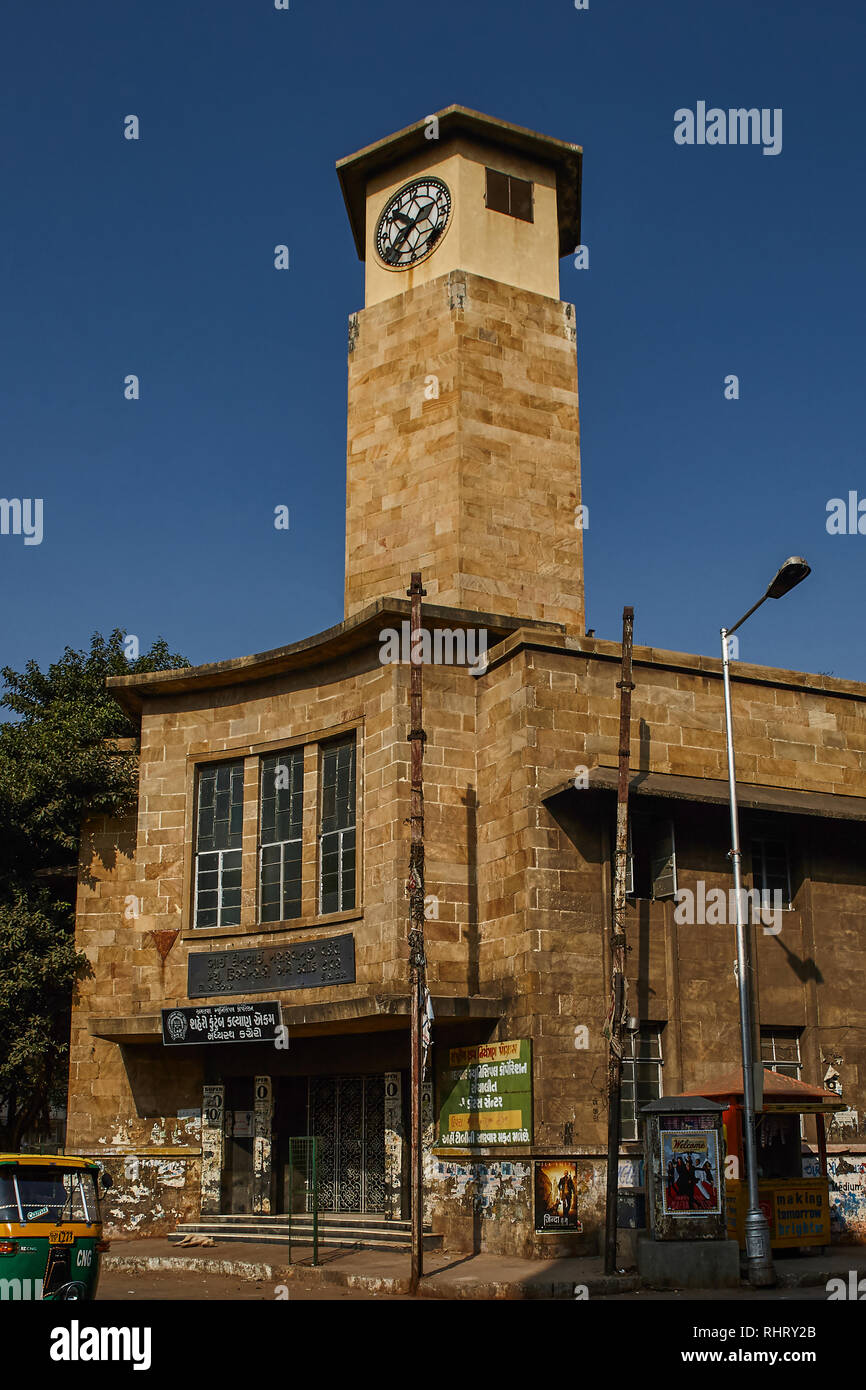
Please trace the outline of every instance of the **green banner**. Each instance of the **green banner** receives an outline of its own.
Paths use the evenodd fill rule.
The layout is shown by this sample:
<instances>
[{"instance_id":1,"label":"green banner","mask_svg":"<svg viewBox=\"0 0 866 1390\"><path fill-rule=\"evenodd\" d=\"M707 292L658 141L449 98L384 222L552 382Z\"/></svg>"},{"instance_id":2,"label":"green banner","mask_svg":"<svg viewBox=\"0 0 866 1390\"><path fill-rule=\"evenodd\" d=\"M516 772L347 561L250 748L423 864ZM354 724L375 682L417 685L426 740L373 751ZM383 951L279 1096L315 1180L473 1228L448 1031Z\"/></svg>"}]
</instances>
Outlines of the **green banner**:
<instances>
[{"instance_id":1,"label":"green banner","mask_svg":"<svg viewBox=\"0 0 866 1390\"><path fill-rule=\"evenodd\" d=\"M532 1081L531 1040L524 1039L448 1049L446 1063L439 1068L440 1119L437 1147L468 1148L506 1144L523 1144L532 1142Z\"/></svg>"}]
</instances>

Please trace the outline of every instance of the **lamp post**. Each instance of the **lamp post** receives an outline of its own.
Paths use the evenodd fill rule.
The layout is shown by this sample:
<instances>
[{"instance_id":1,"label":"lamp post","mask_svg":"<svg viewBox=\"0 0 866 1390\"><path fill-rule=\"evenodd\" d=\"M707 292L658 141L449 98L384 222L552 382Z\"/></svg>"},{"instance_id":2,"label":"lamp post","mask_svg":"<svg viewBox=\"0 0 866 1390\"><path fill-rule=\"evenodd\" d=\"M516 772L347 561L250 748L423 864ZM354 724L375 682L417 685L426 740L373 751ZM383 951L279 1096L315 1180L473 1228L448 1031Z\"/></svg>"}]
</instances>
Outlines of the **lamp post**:
<instances>
[{"instance_id":1,"label":"lamp post","mask_svg":"<svg viewBox=\"0 0 866 1390\"><path fill-rule=\"evenodd\" d=\"M738 817L731 699L729 638L756 610L767 598L780 598L809 575L811 567L800 557L790 557L771 580L764 594L732 628L721 628L721 641L724 690L731 831L731 849L736 905L737 966L741 1041L743 1065L743 1118L744 1146L748 1188L748 1209L745 1221L746 1260L749 1281L755 1287L772 1285L776 1280L771 1255L769 1226L759 1204L755 1127L752 1000L747 975L746 929L741 886L741 854Z\"/></svg>"}]
</instances>

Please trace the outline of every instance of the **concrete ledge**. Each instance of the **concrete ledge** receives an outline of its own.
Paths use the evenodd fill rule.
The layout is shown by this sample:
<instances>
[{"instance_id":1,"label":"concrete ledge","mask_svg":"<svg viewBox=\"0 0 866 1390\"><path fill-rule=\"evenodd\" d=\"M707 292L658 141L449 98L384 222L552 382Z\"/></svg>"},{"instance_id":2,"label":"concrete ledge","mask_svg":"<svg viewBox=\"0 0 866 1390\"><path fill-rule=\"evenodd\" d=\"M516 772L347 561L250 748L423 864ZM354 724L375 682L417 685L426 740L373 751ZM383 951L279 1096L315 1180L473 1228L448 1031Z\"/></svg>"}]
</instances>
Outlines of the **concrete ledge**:
<instances>
[{"instance_id":1,"label":"concrete ledge","mask_svg":"<svg viewBox=\"0 0 866 1390\"><path fill-rule=\"evenodd\" d=\"M523 1281L479 1279L471 1276L449 1278L444 1274L428 1274L422 1279L417 1296L424 1299L497 1301L510 1300L574 1300L576 1282L586 1288L588 1297L633 1292L641 1287L639 1276L600 1276L579 1281L542 1274ZM409 1277L368 1275L330 1268L293 1265L287 1273L286 1282L299 1284L304 1287L319 1287L323 1284L356 1289L379 1295L407 1295L409 1291Z\"/></svg>"},{"instance_id":2,"label":"concrete ledge","mask_svg":"<svg viewBox=\"0 0 866 1390\"><path fill-rule=\"evenodd\" d=\"M399 993L365 995L324 1003L291 1004L286 997L291 991L275 990L274 995L282 1002L282 1022L294 1033L359 1033L407 1027L410 1011L410 995ZM162 1043L162 1014L136 1014L122 1017L90 1016L87 1021L89 1035L122 1044ZM471 1019L495 1021L503 1015L505 1007L499 998L476 995L433 995L432 1001L435 1017L441 1021ZM226 1004L225 996L204 996L191 1002L192 1007L212 1007Z\"/></svg>"},{"instance_id":3,"label":"concrete ledge","mask_svg":"<svg viewBox=\"0 0 866 1390\"><path fill-rule=\"evenodd\" d=\"M685 1289L740 1288L740 1255L738 1243L732 1240L678 1241L654 1241L646 1236L638 1240L637 1259L641 1283L649 1287Z\"/></svg>"},{"instance_id":4,"label":"concrete ledge","mask_svg":"<svg viewBox=\"0 0 866 1390\"><path fill-rule=\"evenodd\" d=\"M165 1270L179 1272L194 1272L223 1275L252 1280L272 1280L277 1281L282 1272L276 1267L268 1264L234 1260L209 1258L201 1256L123 1255L104 1254L99 1265L101 1270L134 1274L149 1271Z\"/></svg>"}]
</instances>

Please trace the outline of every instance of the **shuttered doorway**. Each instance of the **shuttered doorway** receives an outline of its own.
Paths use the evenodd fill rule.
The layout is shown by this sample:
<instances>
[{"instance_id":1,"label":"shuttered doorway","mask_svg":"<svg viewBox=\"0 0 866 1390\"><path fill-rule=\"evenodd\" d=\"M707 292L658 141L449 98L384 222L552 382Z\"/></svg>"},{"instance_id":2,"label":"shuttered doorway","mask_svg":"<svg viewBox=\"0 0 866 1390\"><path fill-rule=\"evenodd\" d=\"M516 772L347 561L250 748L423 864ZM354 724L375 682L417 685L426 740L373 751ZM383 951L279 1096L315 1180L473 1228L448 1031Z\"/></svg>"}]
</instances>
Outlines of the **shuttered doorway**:
<instances>
[{"instance_id":1,"label":"shuttered doorway","mask_svg":"<svg viewBox=\"0 0 866 1390\"><path fill-rule=\"evenodd\" d=\"M324 1211L366 1214L385 1213L384 1075L367 1076L315 1077L309 1079L308 1098L308 1133L319 1138L317 1158L319 1209Z\"/></svg>"}]
</instances>

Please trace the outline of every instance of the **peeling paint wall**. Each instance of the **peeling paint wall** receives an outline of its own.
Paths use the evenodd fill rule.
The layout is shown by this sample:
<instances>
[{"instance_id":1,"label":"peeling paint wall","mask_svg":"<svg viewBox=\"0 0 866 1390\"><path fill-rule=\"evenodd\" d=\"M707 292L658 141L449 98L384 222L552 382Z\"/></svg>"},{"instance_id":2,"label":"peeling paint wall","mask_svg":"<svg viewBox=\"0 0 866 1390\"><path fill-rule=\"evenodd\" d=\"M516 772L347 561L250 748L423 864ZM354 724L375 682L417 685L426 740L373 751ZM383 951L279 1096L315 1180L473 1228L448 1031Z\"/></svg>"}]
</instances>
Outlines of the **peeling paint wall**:
<instances>
[{"instance_id":1,"label":"peeling paint wall","mask_svg":"<svg viewBox=\"0 0 866 1390\"><path fill-rule=\"evenodd\" d=\"M551 1258L597 1252L597 1235L592 1229L581 1234L536 1236L534 1232L534 1173L532 1159L463 1159L451 1157L433 1159L430 1178L430 1192L434 1231L444 1236L446 1248L464 1251L490 1251L524 1257ZM577 1159L578 1217L592 1227L597 1221L600 1201L603 1220L604 1177L591 1162Z\"/></svg>"},{"instance_id":2,"label":"peeling paint wall","mask_svg":"<svg viewBox=\"0 0 866 1390\"><path fill-rule=\"evenodd\" d=\"M201 1183L201 1110L188 1108L177 1115L140 1118L110 1117L103 1133L89 1136L88 1142L68 1144L67 1152L95 1159L112 1178L112 1187L100 1196L105 1236L115 1240L146 1234L151 1235L167 1233L179 1222L196 1220L199 1210Z\"/></svg>"},{"instance_id":3,"label":"peeling paint wall","mask_svg":"<svg viewBox=\"0 0 866 1390\"><path fill-rule=\"evenodd\" d=\"M852 1152L845 1154L828 1155L827 1163L829 1182L831 1239L841 1244L866 1244L866 1152ZM803 1176L817 1176L819 1172L819 1158L815 1155L803 1158Z\"/></svg>"},{"instance_id":4,"label":"peeling paint wall","mask_svg":"<svg viewBox=\"0 0 866 1390\"><path fill-rule=\"evenodd\" d=\"M402 1217L402 1160L404 1136L403 1127L401 1073L388 1071L385 1076L384 1124L385 1134L385 1213L394 1220Z\"/></svg>"},{"instance_id":5,"label":"peeling paint wall","mask_svg":"<svg viewBox=\"0 0 866 1390\"><path fill-rule=\"evenodd\" d=\"M101 1166L111 1175L114 1185L102 1198L102 1212L105 1235L114 1240L144 1235L166 1234L179 1223L197 1219L200 1198L200 1156L162 1155L155 1153L106 1154L100 1157Z\"/></svg>"},{"instance_id":6,"label":"peeling paint wall","mask_svg":"<svg viewBox=\"0 0 866 1390\"><path fill-rule=\"evenodd\" d=\"M258 1215L267 1216L271 1214L271 1199L273 1096L272 1082L269 1076L261 1075L254 1078L254 1128L253 1173L253 1212Z\"/></svg>"},{"instance_id":7,"label":"peeling paint wall","mask_svg":"<svg viewBox=\"0 0 866 1390\"><path fill-rule=\"evenodd\" d=\"M201 1146L202 1150L200 1194L200 1215L217 1214L220 1210L221 1181L224 1150L224 1114L225 1088L221 1085L205 1085L203 1089L203 1100Z\"/></svg>"}]
</instances>

